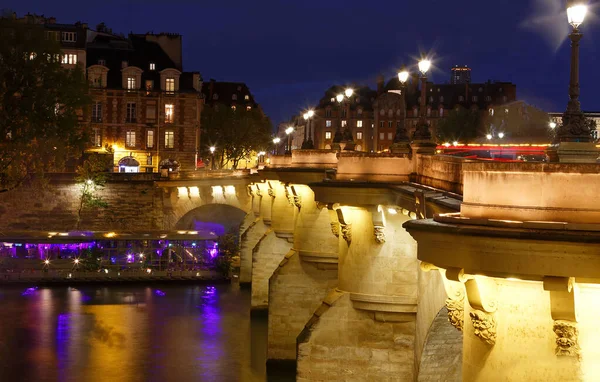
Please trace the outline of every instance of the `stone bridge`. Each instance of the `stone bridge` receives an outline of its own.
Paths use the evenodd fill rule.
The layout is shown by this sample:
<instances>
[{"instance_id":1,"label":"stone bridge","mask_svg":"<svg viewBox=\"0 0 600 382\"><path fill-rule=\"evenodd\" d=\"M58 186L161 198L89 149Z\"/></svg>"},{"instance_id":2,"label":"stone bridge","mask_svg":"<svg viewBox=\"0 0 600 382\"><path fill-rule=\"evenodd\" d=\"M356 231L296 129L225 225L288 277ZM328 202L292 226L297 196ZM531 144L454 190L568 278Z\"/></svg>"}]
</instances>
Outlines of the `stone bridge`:
<instances>
[{"instance_id":1,"label":"stone bridge","mask_svg":"<svg viewBox=\"0 0 600 382\"><path fill-rule=\"evenodd\" d=\"M268 313L268 363L296 365L298 381L336 380L427 381L553 379L558 367L565 380L594 379L598 362L591 339L578 342L578 329L592 338L600 337L593 320L595 285L600 279L599 266L587 267L583 263L598 264L597 209L589 205L599 173L597 165L561 165L518 163L485 163L431 155L380 155L302 149L286 157L271 157L269 167L252 174L159 180L147 175L115 175L101 193L112 207L104 211L83 211L79 229L182 230L194 228L198 221L239 222L241 250L240 282L251 286L252 311ZM29 229L71 230L77 219L77 185L63 177L55 177L47 190L23 189L0 195L0 234ZM576 310L575 296L589 308L584 315ZM583 198L570 198L567 191L578 191ZM528 362L515 366L523 358Z\"/></svg>"}]
</instances>

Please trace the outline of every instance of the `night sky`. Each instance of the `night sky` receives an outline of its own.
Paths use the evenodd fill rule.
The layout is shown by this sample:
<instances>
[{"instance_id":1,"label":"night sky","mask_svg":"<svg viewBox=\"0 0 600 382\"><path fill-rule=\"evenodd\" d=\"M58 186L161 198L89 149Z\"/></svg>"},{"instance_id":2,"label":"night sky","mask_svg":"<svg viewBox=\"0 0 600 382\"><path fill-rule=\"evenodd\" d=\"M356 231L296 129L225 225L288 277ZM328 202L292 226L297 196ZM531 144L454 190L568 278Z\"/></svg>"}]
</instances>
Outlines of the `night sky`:
<instances>
[{"instance_id":1,"label":"night sky","mask_svg":"<svg viewBox=\"0 0 600 382\"><path fill-rule=\"evenodd\" d=\"M568 97L569 44L565 41L569 32L563 0L454 0L385 1L331 0L229 0L225 1L179 0L111 0L90 2L81 0L4 0L0 7L15 10L20 17L29 12L56 17L59 23L87 22L92 28L102 21L116 33L175 32L183 35L184 70L201 72L205 80L236 81L246 82L262 107L275 123L286 120L292 115L316 103L330 85L355 83L369 85L374 89L376 75L382 72L388 80L402 64L414 65L421 52L430 53L435 67L429 76L434 82L449 82L451 68L454 64L471 66L474 83L489 80L516 82L518 98L547 111L564 111ZM600 7L594 7L582 27L584 35L581 47L581 99L583 110L600 111L599 79L600 19Z\"/></svg>"}]
</instances>

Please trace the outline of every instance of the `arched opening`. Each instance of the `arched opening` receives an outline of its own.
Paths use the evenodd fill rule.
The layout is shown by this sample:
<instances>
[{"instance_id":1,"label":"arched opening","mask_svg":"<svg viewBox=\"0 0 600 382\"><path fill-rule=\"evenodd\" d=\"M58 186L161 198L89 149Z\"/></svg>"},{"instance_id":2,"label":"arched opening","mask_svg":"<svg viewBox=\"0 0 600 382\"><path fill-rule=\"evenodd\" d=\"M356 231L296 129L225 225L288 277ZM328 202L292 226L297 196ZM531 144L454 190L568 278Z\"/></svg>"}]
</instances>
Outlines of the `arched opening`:
<instances>
[{"instance_id":1,"label":"arched opening","mask_svg":"<svg viewBox=\"0 0 600 382\"><path fill-rule=\"evenodd\" d=\"M246 212L238 208L225 204L209 204L194 209L185 214L175 225L175 229L180 230L190 230L211 233L216 236L221 236L238 228L246 216Z\"/></svg>"},{"instance_id":2,"label":"arched opening","mask_svg":"<svg viewBox=\"0 0 600 382\"><path fill-rule=\"evenodd\" d=\"M140 163L132 156L128 156L121 158L118 163L119 171L120 172L131 173L135 173L139 172Z\"/></svg>"},{"instance_id":3,"label":"arched opening","mask_svg":"<svg viewBox=\"0 0 600 382\"><path fill-rule=\"evenodd\" d=\"M462 344L463 334L451 325L448 320L448 310L444 306L439 312L433 321L429 330L422 353L421 361L419 369L418 381L441 381L458 382L462 380Z\"/></svg>"}]
</instances>

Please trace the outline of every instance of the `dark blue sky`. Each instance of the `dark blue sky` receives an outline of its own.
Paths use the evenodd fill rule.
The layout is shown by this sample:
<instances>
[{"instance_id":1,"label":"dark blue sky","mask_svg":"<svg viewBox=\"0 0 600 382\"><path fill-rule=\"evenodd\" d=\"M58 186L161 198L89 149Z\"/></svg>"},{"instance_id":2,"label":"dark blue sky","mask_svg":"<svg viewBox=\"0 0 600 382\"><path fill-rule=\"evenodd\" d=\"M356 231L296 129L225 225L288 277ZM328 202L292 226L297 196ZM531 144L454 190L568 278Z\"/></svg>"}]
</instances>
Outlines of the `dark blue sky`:
<instances>
[{"instance_id":1,"label":"dark blue sky","mask_svg":"<svg viewBox=\"0 0 600 382\"><path fill-rule=\"evenodd\" d=\"M547 111L561 111L566 107L569 71L569 46L565 39L569 30L564 9L564 0L504 0L495 2L476 0L363 1L355 0L238 0L216 1L181 0L108 0L96 2L77 0L3 0L1 7L13 9L21 16L28 12L57 17L58 22L86 22L92 27L103 21L116 32L177 32L183 34L184 70L200 71L205 79L246 82L260 104L276 124L296 112L315 104L329 85L355 82L373 87L378 73L391 77L402 64L414 64L422 51L432 54L435 67L430 76L436 82L448 82L450 66L468 64L472 69L473 81L480 82L490 79L517 83L517 97ZM581 65L582 107L586 110L600 110L599 84L600 17L591 14L582 27ZM590 12L600 14L599 8Z\"/></svg>"}]
</instances>

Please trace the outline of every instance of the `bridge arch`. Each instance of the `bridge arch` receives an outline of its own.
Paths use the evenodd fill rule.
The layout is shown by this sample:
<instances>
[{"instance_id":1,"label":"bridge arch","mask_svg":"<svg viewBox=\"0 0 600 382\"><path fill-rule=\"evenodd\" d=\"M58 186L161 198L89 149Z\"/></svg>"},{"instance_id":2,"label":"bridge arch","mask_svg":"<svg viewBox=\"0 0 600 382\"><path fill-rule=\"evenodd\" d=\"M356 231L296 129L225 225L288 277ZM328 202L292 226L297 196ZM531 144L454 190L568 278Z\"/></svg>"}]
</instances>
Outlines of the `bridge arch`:
<instances>
[{"instance_id":1,"label":"bridge arch","mask_svg":"<svg viewBox=\"0 0 600 382\"><path fill-rule=\"evenodd\" d=\"M187 230L213 232L216 236L220 236L238 229L245 219L247 212L238 207L236 207L226 204L207 204L193 209L188 212L175 223L175 229L180 230Z\"/></svg>"}]
</instances>

